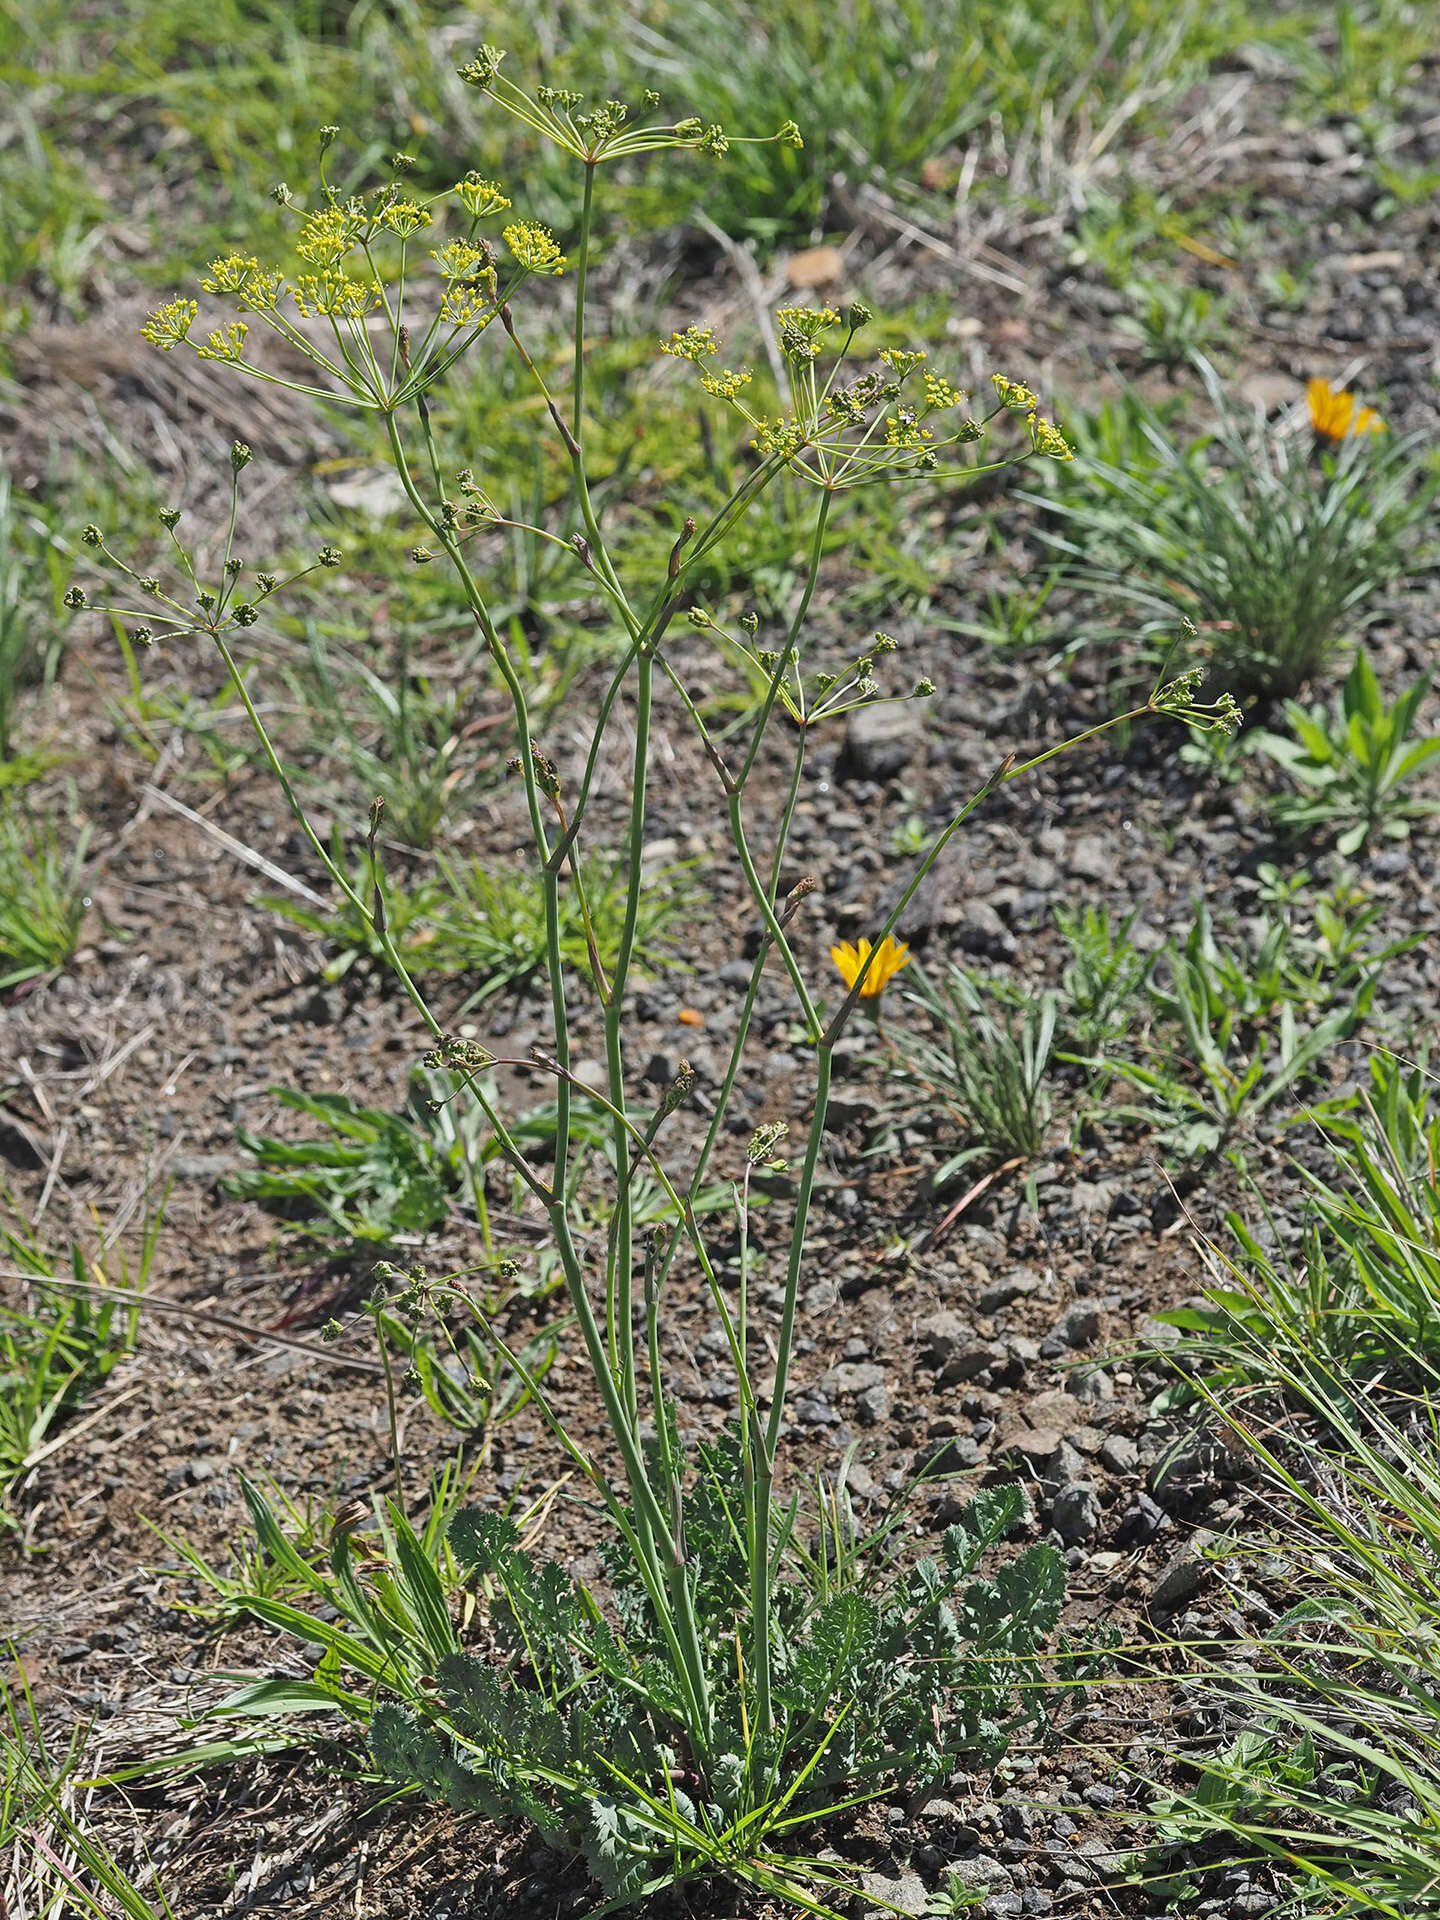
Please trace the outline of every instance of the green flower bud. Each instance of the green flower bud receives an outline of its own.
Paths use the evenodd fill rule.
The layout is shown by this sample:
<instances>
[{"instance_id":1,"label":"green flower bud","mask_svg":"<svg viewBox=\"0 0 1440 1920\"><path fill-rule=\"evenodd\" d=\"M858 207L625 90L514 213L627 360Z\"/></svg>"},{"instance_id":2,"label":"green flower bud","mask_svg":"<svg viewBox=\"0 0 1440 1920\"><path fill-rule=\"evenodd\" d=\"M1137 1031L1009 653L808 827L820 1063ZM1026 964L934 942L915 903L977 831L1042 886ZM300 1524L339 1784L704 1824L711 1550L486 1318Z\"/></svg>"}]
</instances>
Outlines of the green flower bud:
<instances>
[{"instance_id":1,"label":"green flower bud","mask_svg":"<svg viewBox=\"0 0 1440 1920\"><path fill-rule=\"evenodd\" d=\"M63 598L65 607L75 610L85 608L88 603L85 591L78 586L71 585L64 594Z\"/></svg>"},{"instance_id":2,"label":"green flower bud","mask_svg":"<svg viewBox=\"0 0 1440 1920\"><path fill-rule=\"evenodd\" d=\"M162 525L169 531L173 531L182 516L181 511L177 509L164 509L159 511L158 517Z\"/></svg>"},{"instance_id":3,"label":"green flower bud","mask_svg":"<svg viewBox=\"0 0 1440 1920\"><path fill-rule=\"evenodd\" d=\"M103 535L99 527L91 524L82 528L81 537L84 544L91 547L99 547L103 541Z\"/></svg>"},{"instance_id":4,"label":"green flower bud","mask_svg":"<svg viewBox=\"0 0 1440 1920\"><path fill-rule=\"evenodd\" d=\"M252 451L249 446L237 440L231 444L230 459L233 472L237 474L249 464L253 457Z\"/></svg>"}]
</instances>

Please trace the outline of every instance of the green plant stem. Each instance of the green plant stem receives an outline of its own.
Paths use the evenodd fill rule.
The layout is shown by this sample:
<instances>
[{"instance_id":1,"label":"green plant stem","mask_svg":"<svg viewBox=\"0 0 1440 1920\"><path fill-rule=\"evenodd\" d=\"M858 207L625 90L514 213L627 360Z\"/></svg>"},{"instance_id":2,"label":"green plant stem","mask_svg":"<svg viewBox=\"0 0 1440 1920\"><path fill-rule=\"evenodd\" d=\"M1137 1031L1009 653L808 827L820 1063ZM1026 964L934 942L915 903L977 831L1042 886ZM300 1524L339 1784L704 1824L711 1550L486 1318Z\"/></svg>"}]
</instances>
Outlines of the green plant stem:
<instances>
[{"instance_id":1,"label":"green plant stem","mask_svg":"<svg viewBox=\"0 0 1440 1920\"><path fill-rule=\"evenodd\" d=\"M432 512L415 485L393 411L385 417L393 464L415 511L446 550L486 646L500 671L511 700L531 830L540 867L546 927L547 966L557 1060L569 1068L569 1037L559 916L559 877L549 864L550 849L535 766L530 750L531 726L527 698L518 674L489 616L488 609L457 539L441 518ZM553 1179L562 1197L568 1188L571 1105L568 1082L557 1087L557 1122ZM428 410L422 403L420 411L433 475L443 498L437 457L429 426Z\"/></svg>"},{"instance_id":2,"label":"green plant stem","mask_svg":"<svg viewBox=\"0 0 1440 1920\"><path fill-rule=\"evenodd\" d=\"M628 861L626 907L612 977L610 998L604 1012L607 1068L612 1106L623 1116L625 1106L624 1061L621 1029L642 886L654 657L642 646L636 668L635 730L627 853ZM614 1270L610 1286L612 1353L617 1351L622 1388L633 1419L639 1419L633 1319L633 1231L630 1183L623 1180L617 1203ZM627 1164L628 1148L623 1119L613 1121L617 1171ZM664 1417L659 1403L660 1383L658 1375L652 1384L657 1397L656 1418Z\"/></svg>"}]
</instances>

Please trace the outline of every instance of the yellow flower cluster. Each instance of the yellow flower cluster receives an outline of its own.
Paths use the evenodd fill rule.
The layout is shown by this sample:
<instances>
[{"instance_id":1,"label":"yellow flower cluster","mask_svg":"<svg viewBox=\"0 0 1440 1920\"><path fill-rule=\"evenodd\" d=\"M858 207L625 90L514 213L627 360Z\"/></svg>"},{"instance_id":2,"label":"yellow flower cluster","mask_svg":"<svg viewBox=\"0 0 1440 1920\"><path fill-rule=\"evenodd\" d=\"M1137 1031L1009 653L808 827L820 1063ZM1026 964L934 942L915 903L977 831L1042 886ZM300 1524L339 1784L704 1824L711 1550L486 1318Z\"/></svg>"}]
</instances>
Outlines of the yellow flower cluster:
<instances>
[{"instance_id":1,"label":"yellow flower cluster","mask_svg":"<svg viewBox=\"0 0 1440 1920\"><path fill-rule=\"evenodd\" d=\"M379 303L380 291L374 283L364 283L328 270L319 275L303 275L298 277L293 294L295 306L304 319L319 316L349 319L361 319Z\"/></svg>"},{"instance_id":2,"label":"yellow flower cluster","mask_svg":"<svg viewBox=\"0 0 1440 1920\"><path fill-rule=\"evenodd\" d=\"M195 348L199 358L239 364L249 330L247 323L237 321L227 325L222 334L219 330L210 332L208 346Z\"/></svg>"},{"instance_id":3,"label":"yellow flower cluster","mask_svg":"<svg viewBox=\"0 0 1440 1920\"><path fill-rule=\"evenodd\" d=\"M419 230L434 223L432 217L426 208L414 201L394 200L380 209L378 217L380 222L404 240Z\"/></svg>"},{"instance_id":4,"label":"yellow flower cluster","mask_svg":"<svg viewBox=\"0 0 1440 1920\"><path fill-rule=\"evenodd\" d=\"M337 207L325 207L310 215L305 221L296 244L296 251L302 258L322 267L332 267L356 244L359 222L353 210Z\"/></svg>"},{"instance_id":5,"label":"yellow flower cluster","mask_svg":"<svg viewBox=\"0 0 1440 1920\"><path fill-rule=\"evenodd\" d=\"M719 344L711 327L691 325L682 331L672 332L669 341L661 344L662 354L687 360L697 364L703 359L716 353Z\"/></svg>"},{"instance_id":6,"label":"yellow flower cluster","mask_svg":"<svg viewBox=\"0 0 1440 1920\"><path fill-rule=\"evenodd\" d=\"M473 218L477 219L510 209L512 204L498 183L484 179L472 170L452 190Z\"/></svg>"},{"instance_id":7,"label":"yellow flower cluster","mask_svg":"<svg viewBox=\"0 0 1440 1920\"><path fill-rule=\"evenodd\" d=\"M478 248L465 241L455 241L438 250L432 250L430 258L435 261L444 279L451 281L467 278L488 264L487 256Z\"/></svg>"},{"instance_id":8,"label":"yellow flower cluster","mask_svg":"<svg viewBox=\"0 0 1440 1920\"><path fill-rule=\"evenodd\" d=\"M186 339L198 313L198 304L193 300L176 300L164 304L151 315L141 329L142 337L162 350L167 351Z\"/></svg>"},{"instance_id":9,"label":"yellow flower cluster","mask_svg":"<svg viewBox=\"0 0 1440 1920\"><path fill-rule=\"evenodd\" d=\"M456 284L448 288L441 302L441 312L444 319L455 326L470 326L483 317L492 318L496 309L488 291L472 284Z\"/></svg>"},{"instance_id":10,"label":"yellow flower cluster","mask_svg":"<svg viewBox=\"0 0 1440 1920\"><path fill-rule=\"evenodd\" d=\"M830 308L812 308L793 306L778 309L775 315L781 350L788 359L803 360L815 358L821 352L826 330L839 322L839 314Z\"/></svg>"},{"instance_id":11,"label":"yellow flower cluster","mask_svg":"<svg viewBox=\"0 0 1440 1920\"><path fill-rule=\"evenodd\" d=\"M284 288L284 275L278 270L262 268L256 257L234 254L217 258L210 263L209 274L202 282L202 290L212 294L234 294L241 309L261 312L274 311Z\"/></svg>"},{"instance_id":12,"label":"yellow flower cluster","mask_svg":"<svg viewBox=\"0 0 1440 1920\"><path fill-rule=\"evenodd\" d=\"M955 388L943 377L927 372L924 376L924 389L926 404L932 410L946 409L957 406L968 397L964 392Z\"/></svg>"},{"instance_id":13,"label":"yellow flower cluster","mask_svg":"<svg viewBox=\"0 0 1440 1920\"><path fill-rule=\"evenodd\" d=\"M798 421L781 418L772 423L767 417L756 421L756 438L752 444L764 455L776 454L787 460L793 458L806 443L806 437Z\"/></svg>"},{"instance_id":14,"label":"yellow flower cluster","mask_svg":"<svg viewBox=\"0 0 1440 1920\"><path fill-rule=\"evenodd\" d=\"M1026 412L1033 450L1057 461L1073 460L1073 450L1053 423L1039 413L1039 397L1029 388L998 373L992 376L992 383L1002 406L1009 410Z\"/></svg>"},{"instance_id":15,"label":"yellow flower cluster","mask_svg":"<svg viewBox=\"0 0 1440 1920\"><path fill-rule=\"evenodd\" d=\"M537 274L557 274L563 272L567 263L550 230L539 223L521 221L504 228L502 236L505 244L520 266L527 272Z\"/></svg>"},{"instance_id":16,"label":"yellow flower cluster","mask_svg":"<svg viewBox=\"0 0 1440 1920\"><path fill-rule=\"evenodd\" d=\"M716 397L726 400L733 400L752 379L751 373L747 370L734 371L725 369L716 374L702 374L700 381L703 390Z\"/></svg>"}]
</instances>

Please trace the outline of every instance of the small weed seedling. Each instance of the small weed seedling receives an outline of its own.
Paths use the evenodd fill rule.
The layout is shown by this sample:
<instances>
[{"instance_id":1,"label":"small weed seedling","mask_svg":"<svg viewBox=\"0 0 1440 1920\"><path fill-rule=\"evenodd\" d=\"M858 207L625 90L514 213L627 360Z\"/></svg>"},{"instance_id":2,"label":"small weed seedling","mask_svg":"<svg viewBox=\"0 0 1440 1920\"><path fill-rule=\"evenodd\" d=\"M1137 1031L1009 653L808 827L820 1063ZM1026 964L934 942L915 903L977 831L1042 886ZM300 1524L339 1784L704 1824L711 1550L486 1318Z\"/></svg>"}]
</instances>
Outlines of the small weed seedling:
<instances>
[{"instance_id":1,"label":"small weed seedling","mask_svg":"<svg viewBox=\"0 0 1440 1920\"><path fill-rule=\"evenodd\" d=\"M1279 824L1299 834L1339 829L1335 847L1345 857L1359 852L1373 833L1389 839L1406 839L1413 820L1434 815L1440 804L1404 791L1440 751L1440 736L1411 737L1415 721L1431 681L1426 673L1387 707L1364 648L1358 651L1333 713L1287 701L1285 711L1295 738L1260 730L1252 743L1291 776L1298 790L1274 798L1271 811Z\"/></svg>"},{"instance_id":2,"label":"small weed seedling","mask_svg":"<svg viewBox=\"0 0 1440 1920\"><path fill-rule=\"evenodd\" d=\"M1142 359L1174 370L1194 360L1198 355L1211 353L1218 338L1223 338L1233 300L1230 296L1218 295L1206 288L1176 284L1160 280L1138 280L1131 285L1137 307L1133 314L1118 317L1115 328L1138 342Z\"/></svg>"},{"instance_id":3,"label":"small weed seedling","mask_svg":"<svg viewBox=\"0 0 1440 1920\"><path fill-rule=\"evenodd\" d=\"M294 1142L237 1128L237 1140L257 1164L226 1176L225 1189L234 1196L270 1204L298 1231L328 1241L339 1251L357 1243L383 1247L401 1238L428 1235L444 1221L460 1196L481 1191L478 1178L470 1179L466 1148L477 1149L477 1141L445 1136L443 1107L433 1114L422 1092L410 1116L370 1109L346 1094L310 1094L276 1087L270 1093L281 1106L320 1122L325 1130L320 1136Z\"/></svg>"},{"instance_id":4,"label":"small weed seedling","mask_svg":"<svg viewBox=\"0 0 1440 1920\"><path fill-rule=\"evenodd\" d=\"M1202 902L1186 938L1163 949L1163 977L1149 982L1156 1027L1145 1058L1087 1062L1149 1095L1148 1104L1114 1108L1115 1116L1154 1128L1159 1139L1184 1156L1211 1153L1225 1145L1242 1124L1249 1125L1323 1069L1333 1048L1355 1032L1369 1011L1385 955L1359 956L1349 942L1332 971L1322 933L1318 941L1299 938L1286 917L1266 917L1247 947L1222 946Z\"/></svg>"}]
</instances>

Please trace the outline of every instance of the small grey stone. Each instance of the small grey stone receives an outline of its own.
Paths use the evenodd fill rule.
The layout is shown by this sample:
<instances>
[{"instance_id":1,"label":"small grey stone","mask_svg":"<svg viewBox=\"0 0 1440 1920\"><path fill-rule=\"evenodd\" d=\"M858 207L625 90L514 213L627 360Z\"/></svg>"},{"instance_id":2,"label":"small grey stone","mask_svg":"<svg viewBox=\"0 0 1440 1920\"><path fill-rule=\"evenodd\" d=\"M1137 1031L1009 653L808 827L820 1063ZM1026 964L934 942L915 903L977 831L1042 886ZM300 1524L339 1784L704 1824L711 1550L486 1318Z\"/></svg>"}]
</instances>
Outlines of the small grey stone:
<instances>
[{"instance_id":1,"label":"small grey stone","mask_svg":"<svg viewBox=\"0 0 1440 1920\"><path fill-rule=\"evenodd\" d=\"M871 1387L856 1396L855 1413L862 1426L880 1426L889 1418L892 1404L890 1393L883 1383Z\"/></svg>"},{"instance_id":2,"label":"small grey stone","mask_svg":"<svg viewBox=\"0 0 1440 1920\"><path fill-rule=\"evenodd\" d=\"M922 1360L937 1370L943 1369L962 1346L967 1346L975 1340L975 1330L953 1309L941 1308L920 1321L916 1329Z\"/></svg>"},{"instance_id":3,"label":"small grey stone","mask_svg":"<svg viewBox=\"0 0 1440 1920\"><path fill-rule=\"evenodd\" d=\"M1109 1374L1103 1367L1094 1366L1076 1370L1071 1374L1068 1384L1071 1392L1078 1398L1086 1402L1095 1403L1113 1400L1115 1393L1114 1383Z\"/></svg>"},{"instance_id":4,"label":"small grey stone","mask_svg":"<svg viewBox=\"0 0 1440 1920\"><path fill-rule=\"evenodd\" d=\"M803 1426L818 1426L834 1424L838 1417L823 1395L813 1392L800 1398L796 1403L795 1410L797 1421Z\"/></svg>"},{"instance_id":5,"label":"small grey stone","mask_svg":"<svg viewBox=\"0 0 1440 1920\"><path fill-rule=\"evenodd\" d=\"M1138 1466L1139 1450L1134 1440L1122 1434L1113 1434L1107 1438L1100 1449L1099 1458L1101 1463L1108 1471L1118 1474L1130 1474Z\"/></svg>"},{"instance_id":6,"label":"small grey stone","mask_svg":"<svg viewBox=\"0 0 1440 1920\"><path fill-rule=\"evenodd\" d=\"M937 1796L928 1801L919 1816L925 1825L937 1827L953 1827L963 1823L963 1817L960 1809L950 1800Z\"/></svg>"},{"instance_id":7,"label":"small grey stone","mask_svg":"<svg viewBox=\"0 0 1440 1920\"><path fill-rule=\"evenodd\" d=\"M720 983L731 988L744 989L748 987L753 964L738 960L732 960L719 969L717 977Z\"/></svg>"},{"instance_id":8,"label":"small grey stone","mask_svg":"<svg viewBox=\"0 0 1440 1920\"><path fill-rule=\"evenodd\" d=\"M847 718L843 762L847 769L867 779L886 779L901 770L911 759L924 738L924 729L917 726L907 703L884 702L853 708Z\"/></svg>"},{"instance_id":9,"label":"small grey stone","mask_svg":"<svg viewBox=\"0 0 1440 1920\"><path fill-rule=\"evenodd\" d=\"M1103 1514L1096 1488L1088 1482L1076 1482L1062 1488L1051 1505L1050 1524L1067 1545L1075 1545L1093 1538L1100 1526Z\"/></svg>"},{"instance_id":10,"label":"small grey stone","mask_svg":"<svg viewBox=\"0 0 1440 1920\"><path fill-rule=\"evenodd\" d=\"M1052 1327L1050 1337L1062 1341L1067 1347L1078 1348L1086 1346L1098 1339L1101 1329L1101 1314L1093 1301L1080 1300L1074 1302L1064 1310Z\"/></svg>"},{"instance_id":11,"label":"small grey stone","mask_svg":"<svg viewBox=\"0 0 1440 1920\"><path fill-rule=\"evenodd\" d=\"M843 1362L828 1371L824 1378L824 1387L827 1393L843 1396L860 1394L884 1382L884 1368L871 1362Z\"/></svg>"},{"instance_id":12,"label":"small grey stone","mask_svg":"<svg viewBox=\"0 0 1440 1920\"><path fill-rule=\"evenodd\" d=\"M1141 1323L1137 1331L1137 1338L1142 1348L1160 1352L1168 1351L1178 1345L1182 1338L1181 1329L1148 1315Z\"/></svg>"},{"instance_id":13,"label":"small grey stone","mask_svg":"<svg viewBox=\"0 0 1440 1920\"><path fill-rule=\"evenodd\" d=\"M1203 1557L1207 1548L1213 1545L1219 1536L1209 1529L1197 1529L1170 1560L1155 1581L1151 1595L1151 1604L1164 1609L1172 1609L1191 1599L1205 1583L1212 1571L1210 1562Z\"/></svg>"},{"instance_id":14,"label":"small grey stone","mask_svg":"<svg viewBox=\"0 0 1440 1920\"><path fill-rule=\"evenodd\" d=\"M1114 862L1106 842L1099 835L1088 834L1077 837L1068 850L1067 869L1073 877L1098 881L1108 881L1114 877Z\"/></svg>"},{"instance_id":15,"label":"small grey stone","mask_svg":"<svg viewBox=\"0 0 1440 1920\"><path fill-rule=\"evenodd\" d=\"M1013 1890L1014 1882L1011 1872L1001 1861L982 1853L956 1860L949 1869L953 1879L967 1889L992 1894L1003 1894Z\"/></svg>"},{"instance_id":16,"label":"small grey stone","mask_svg":"<svg viewBox=\"0 0 1440 1920\"><path fill-rule=\"evenodd\" d=\"M934 1474L952 1473L971 1469L980 1463L981 1451L977 1443L967 1435L940 1439L933 1442L924 1463L927 1472Z\"/></svg>"},{"instance_id":17,"label":"small grey stone","mask_svg":"<svg viewBox=\"0 0 1440 1920\"><path fill-rule=\"evenodd\" d=\"M1043 1284L1038 1278L1022 1269L1017 1269L999 1281L991 1283L980 1292L977 1303L980 1313L991 1314L1011 1304L1016 1300L1038 1292Z\"/></svg>"},{"instance_id":18,"label":"small grey stone","mask_svg":"<svg viewBox=\"0 0 1440 1920\"><path fill-rule=\"evenodd\" d=\"M1116 1535L1117 1545L1128 1546L1147 1541L1170 1524L1170 1516L1147 1493L1140 1491L1126 1508Z\"/></svg>"},{"instance_id":19,"label":"small grey stone","mask_svg":"<svg viewBox=\"0 0 1440 1920\"><path fill-rule=\"evenodd\" d=\"M855 1903L864 1914L876 1914L878 1920L889 1920L895 1909L905 1914L918 1917L927 1913L929 1895L923 1882L915 1872L906 1872L894 1880L874 1872L864 1875L862 1882L862 1895ZM881 1908L867 1907L865 1895L871 1900L885 1903Z\"/></svg>"},{"instance_id":20,"label":"small grey stone","mask_svg":"<svg viewBox=\"0 0 1440 1920\"><path fill-rule=\"evenodd\" d=\"M1021 1428L1007 1435L1004 1445L1004 1451L1017 1453L1038 1462L1048 1461L1057 1454L1062 1444L1062 1436L1053 1429L1045 1427L1035 1428Z\"/></svg>"},{"instance_id":21,"label":"small grey stone","mask_svg":"<svg viewBox=\"0 0 1440 1920\"><path fill-rule=\"evenodd\" d=\"M1017 951L1017 944L995 907L985 900L969 900L964 906L957 931L958 944L966 951L999 958L1009 957Z\"/></svg>"}]
</instances>

